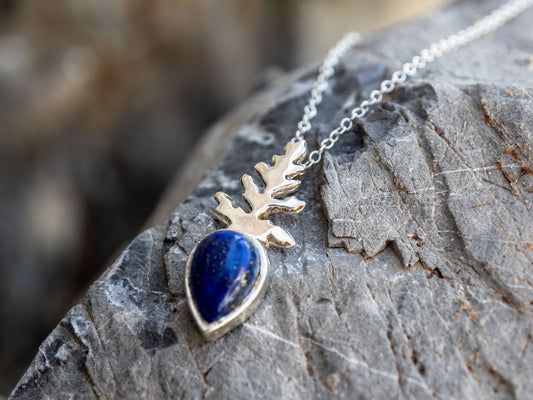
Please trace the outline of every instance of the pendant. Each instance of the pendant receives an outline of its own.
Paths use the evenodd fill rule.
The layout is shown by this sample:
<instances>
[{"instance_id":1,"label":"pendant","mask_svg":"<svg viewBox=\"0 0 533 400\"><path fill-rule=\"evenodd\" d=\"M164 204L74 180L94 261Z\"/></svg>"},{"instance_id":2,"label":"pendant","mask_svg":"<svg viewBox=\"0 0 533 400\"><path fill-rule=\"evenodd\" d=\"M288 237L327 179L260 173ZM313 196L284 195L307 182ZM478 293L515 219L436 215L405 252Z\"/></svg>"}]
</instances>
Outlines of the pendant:
<instances>
[{"instance_id":1,"label":"pendant","mask_svg":"<svg viewBox=\"0 0 533 400\"><path fill-rule=\"evenodd\" d=\"M281 156L275 155L271 166L261 162L254 167L265 184L262 190L255 183L252 177L246 174L242 176L241 181L244 188L243 198L249 206L249 212L237 207L231 197L222 192L216 193L215 198L219 204L215 210L216 217L228 224L227 229L219 230L207 235L198 243L189 256L186 268L186 295L189 308L197 326L207 340L215 340L243 322L257 307L266 290L269 273L269 263L266 251L270 245L285 248L295 245L293 237L285 230L265 218L274 213L298 213L303 210L305 203L292 196L286 197L299 188L301 181L294 179L306 169L300 163L306 156L306 145L304 141L288 142L285 148L285 154Z\"/></svg>"}]
</instances>

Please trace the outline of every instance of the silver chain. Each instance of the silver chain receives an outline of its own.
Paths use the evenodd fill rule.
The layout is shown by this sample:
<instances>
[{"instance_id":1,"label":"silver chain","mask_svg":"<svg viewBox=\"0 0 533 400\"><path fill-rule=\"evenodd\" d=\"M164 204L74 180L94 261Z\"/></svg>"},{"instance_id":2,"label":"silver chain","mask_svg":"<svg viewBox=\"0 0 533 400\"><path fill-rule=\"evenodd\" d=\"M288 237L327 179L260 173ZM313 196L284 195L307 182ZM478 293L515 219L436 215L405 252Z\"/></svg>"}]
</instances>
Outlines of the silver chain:
<instances>
[{"instance_id":1,"label":"silver chain","mask_svg":"<svg viewBox=\"0 0 533 400\"><path fill-rule=\"evenodd\" d=\"M356 107L352 109L349 116L342 119L337 127L331 131L328 137L321 141L319 148L309 153L308 160L303 164L306 170L321 160L324 152L332 148L343 134L352 129L355 120L363 118L368 112L371 106L378 104L383 101L383 95L392 92L398 84L404 83L408 77L415 75L418 71L434 60L467 44L499 28L528 8L533 5L533 0L512 0L493 11L472 25L432 44L412 58L410 62L403 64L402 68L392 73L391 78L381 82L378 89L372 91L369 96ZM305 140L304 135L312 129L311 120L317 115L317 107L322 100L323 93L329 86L328 79L334 75L334 69L344 54L359 41L360 37L359 33L351 32L338 42L329 52L319 70L319 74L312 88L310 97L304 111L302 118L297 125L297 131L291 141Z\"/></svg>"}]
</instances>

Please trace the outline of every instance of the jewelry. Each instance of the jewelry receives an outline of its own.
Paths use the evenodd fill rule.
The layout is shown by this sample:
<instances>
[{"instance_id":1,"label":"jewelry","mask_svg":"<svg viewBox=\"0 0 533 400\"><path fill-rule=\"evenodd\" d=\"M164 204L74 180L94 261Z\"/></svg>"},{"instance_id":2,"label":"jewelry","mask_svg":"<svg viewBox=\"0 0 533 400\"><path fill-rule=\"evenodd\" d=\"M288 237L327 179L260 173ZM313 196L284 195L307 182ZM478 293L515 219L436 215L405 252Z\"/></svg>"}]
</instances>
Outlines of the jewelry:
<instances>
[{"instance_id":1,"label":"jewelry","mask_svg":"<svg viewBox=\"0 0 533 400\"><path fill-rule=\"evenodd\" d=\"M236 205L226 193L219 192L214 196L218 203L215 215L229 226L225 229L216 231L203 238L189 256L186 268L185 283L187 301L195 322L206 339L214 340L243 322L256 308L266 289L269 272L269 263L266 251L270 245L285 248L293 246L296 242L288 232L267 219L273 213L300 213L306 204L290 195L298 189L300 182L294 178L320 161L325 151L331 149L343 134L352 129L355 120L363 118L372 106L382 102L383 97L435 59L495 30L533 5L533 0L511 0L471 26L433 44L406 63L388 79L381 82L378 90L373 90L367 99L351 110L350 116L342 119L337 127L320 143L320 147L308 155L304 136L311 128L311 120L317 115L317 106L322 102L322 94L328 87L328 79L334 75L334 69L340 59L361 37L356 33L349 33L334 47L330 50L321 67L302 117L298 124L295 136L286 144L284 155L274 155L272 166L262 162L254 166L265 185L261 189L248 174L243 175L241 181L244 188L243 197L251 211L246 211Z\"/></svg>"}]
</instances>

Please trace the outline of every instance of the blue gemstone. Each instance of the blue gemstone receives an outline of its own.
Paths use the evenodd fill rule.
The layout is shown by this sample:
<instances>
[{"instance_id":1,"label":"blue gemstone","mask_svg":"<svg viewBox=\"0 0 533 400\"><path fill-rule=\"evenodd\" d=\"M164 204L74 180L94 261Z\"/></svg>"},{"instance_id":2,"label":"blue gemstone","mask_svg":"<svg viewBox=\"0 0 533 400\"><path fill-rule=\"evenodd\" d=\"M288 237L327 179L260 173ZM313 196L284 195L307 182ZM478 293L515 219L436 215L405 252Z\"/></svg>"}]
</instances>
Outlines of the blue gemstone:
<instances>
[{"instance_id":1,"label":"blue gemstone","mask_svg":"<svg viewBox=\"0 0 533 400\"><path fill-rule=\"evenodd\" d=\"M199 312L205 321L212 322L230 312L243 301L250 292L259 274L259 258L257 250L253 243L242 234L231 230L221 230L208 235L198 244L191 262L190 271L190 282L191 294Z\"/></svg>"}]
</instances>

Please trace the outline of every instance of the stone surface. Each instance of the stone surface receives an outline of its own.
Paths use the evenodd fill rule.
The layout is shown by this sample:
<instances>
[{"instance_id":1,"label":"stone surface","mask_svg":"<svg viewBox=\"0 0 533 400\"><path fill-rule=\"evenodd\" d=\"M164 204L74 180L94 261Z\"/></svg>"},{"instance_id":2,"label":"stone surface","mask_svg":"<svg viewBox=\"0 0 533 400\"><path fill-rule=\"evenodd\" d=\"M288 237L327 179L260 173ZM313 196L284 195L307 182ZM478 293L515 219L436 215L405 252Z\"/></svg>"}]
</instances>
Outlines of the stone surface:
<instances>
[{"instance_id":1,"label":"stone surface","mask_svg":"<svg viewBox=\"0 0 533 400\"><path fill-rule=\"evenodd\" d=\"M231 119L234 141L207 140L204 145L229 150L217 167L208 171L195 190L172 214L167 225L152 228L139 235L44 341L35 359L11 395L11 399L56 398L99 399L246 398L394 398L529 399L533 390L533 348L532 343L533 273L533 43L532 10L497 32L437 61L393 93L338 143L320 167L307 172L298 196L307 202L307 208L298 216L273 216L297 239L295 248L269 251L273 276L265 299L248 321L214 343L207 344L194 326L184 298L184 271L188 255L203 236L221 226L213 218L213 193L222 189L236 199L241 191L239 177L257 162L269 160L293 133L317 68L295 72L249 100ZM432 41L463 27L498 4L493 1L464 1L448 9L369 36L343 60L323 102L309 143L327 134L350 108L404 61Z\"/></svg>"}]
</instances>

